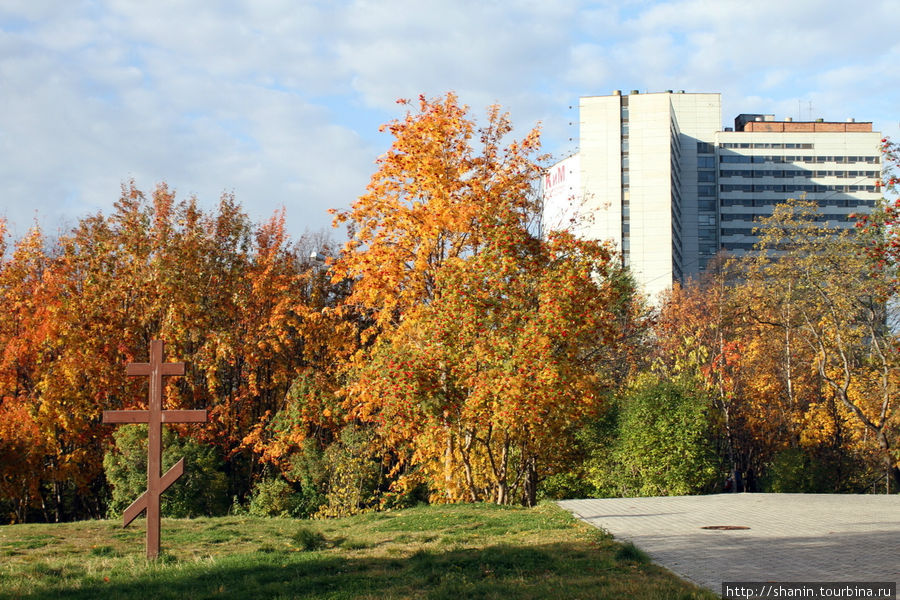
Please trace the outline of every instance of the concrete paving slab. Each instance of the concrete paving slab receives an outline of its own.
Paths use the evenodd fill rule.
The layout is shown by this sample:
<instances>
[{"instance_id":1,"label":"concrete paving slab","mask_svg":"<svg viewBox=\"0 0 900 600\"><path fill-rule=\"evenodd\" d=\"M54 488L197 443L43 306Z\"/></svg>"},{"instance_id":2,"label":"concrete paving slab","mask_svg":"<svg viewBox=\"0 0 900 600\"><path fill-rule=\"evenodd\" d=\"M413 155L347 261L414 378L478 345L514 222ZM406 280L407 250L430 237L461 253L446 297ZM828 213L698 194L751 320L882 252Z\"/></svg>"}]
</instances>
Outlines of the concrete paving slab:
<instances>
[{"instance_id":1,"label":"concrete paving slab","mask_svg":"<svg viewBox=\"0 0 900 600\"><path fill-rule=\"evenodd\" d=\"M629 540L649 554L654 561L686 579L720 594L722 581L763 582L900 582L900 495L746 494L722 494L708 496L597 499L561 501L559 505L590 524L606 530L619 540ZM748 528L731 530L703 529L712 526L735 526Z\"/></svg>"}]
</instances>

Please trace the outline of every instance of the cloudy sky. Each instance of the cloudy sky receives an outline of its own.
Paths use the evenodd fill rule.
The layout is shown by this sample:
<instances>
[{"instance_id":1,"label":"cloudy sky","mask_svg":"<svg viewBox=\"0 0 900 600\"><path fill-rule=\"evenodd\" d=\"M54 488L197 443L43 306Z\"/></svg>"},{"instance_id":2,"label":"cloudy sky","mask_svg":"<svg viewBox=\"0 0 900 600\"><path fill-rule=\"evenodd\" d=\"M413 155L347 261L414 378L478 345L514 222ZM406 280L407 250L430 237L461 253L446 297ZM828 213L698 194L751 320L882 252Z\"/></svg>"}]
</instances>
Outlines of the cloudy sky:
<instances>
[{"instance_id":1,"label":"cloudy sky","mask_svg":"<svg viewBox=\"0 0 900 600\"><path fill-rule=\"evenodd\" d=\"M609 94L613 90L721 92L725 125L739 112L773 113L778 117L872 120L877 130L900 138L900 45L893 25L899 21L896 0L699 1L683 0L665 2L537 0L360 1L244 0L201 1L181 0L0 0L0 211L17 237L37 221L51 235L88 214L111 209L123 182L133 178L147 192L164 180L183 198L195 194L204 206L213 207L223 192L233 192L254 220L261 221L284 205L292 235L329 227L328 207L347 207L362 191L390 140L377 126L402 114L397 97L436 96L453 89L476 114L495 101L509 110L520 133L541 121L546 150L560 157L574 150L577 138L577 97Z\"/></svg>"}]
</instances>

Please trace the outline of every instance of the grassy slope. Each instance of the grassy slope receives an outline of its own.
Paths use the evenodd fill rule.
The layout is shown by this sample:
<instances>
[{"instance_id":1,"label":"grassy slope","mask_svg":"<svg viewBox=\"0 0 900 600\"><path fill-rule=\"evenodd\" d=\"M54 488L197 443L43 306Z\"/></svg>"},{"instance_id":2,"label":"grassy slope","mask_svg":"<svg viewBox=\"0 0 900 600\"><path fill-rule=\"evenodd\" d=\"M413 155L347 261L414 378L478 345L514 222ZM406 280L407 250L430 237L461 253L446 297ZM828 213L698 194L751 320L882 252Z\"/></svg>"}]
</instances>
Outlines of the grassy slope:
<instances>
[{"instance_id":1,"label":"grassy slope","mask_svg":"<svg viewBox=\"0 0 900 600\"><path fill-rule=\"evenodd\" d=\"M527 509L476 504L426 507L326 521L232 517L185 520L162 520L162 558L154 563L145 561L143 519L123 530L119 522L97 521L60 524L31 524L0 526L0 597L9 598L220 598L486 598L659 598L715 598L712 594L692 587L650 563L641 553L615 543L601 532L575 521L553 504Z\"/></svg>"}]
</instances>

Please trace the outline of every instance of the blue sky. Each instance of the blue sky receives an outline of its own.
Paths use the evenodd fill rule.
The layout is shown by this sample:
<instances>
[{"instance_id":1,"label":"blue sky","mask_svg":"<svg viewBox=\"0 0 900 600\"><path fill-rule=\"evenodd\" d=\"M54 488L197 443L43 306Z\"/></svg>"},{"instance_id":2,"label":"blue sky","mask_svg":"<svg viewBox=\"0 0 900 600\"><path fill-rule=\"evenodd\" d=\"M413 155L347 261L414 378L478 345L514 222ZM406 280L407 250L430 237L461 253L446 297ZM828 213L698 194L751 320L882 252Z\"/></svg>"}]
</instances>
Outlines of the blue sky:
<instances>
[{"instance_id":1,"label":"blue sky","mask_svg":"<svg viewBox=\"0 0 900 600\"><path fill-rule=\"evenodd\" d=\"M223 192L233 192L253 219L260 222L284 205L292 236L330 227L326 209L347 207L364 189L390 139L377 126L402 114L395 99L455 91L476 116L495 101L509 110L520 133L541 122L546 151L562 157L577 145L577 97L609 94L613 90L722 92L724 125L740 112L774 113L778 117L872 120L881 132L900 139L900 45L894 27L900 18L895 0L858 3L806 0L611 2L454 0L313 2L269 0L224 1L2 0L0 15L0 210L17 238L36 221L51 235L91 213L111 210L123 182L132 178L146 192L164 180L183 198L195 194L203 206L214 207Z\"/></svg>"}]
</instances>

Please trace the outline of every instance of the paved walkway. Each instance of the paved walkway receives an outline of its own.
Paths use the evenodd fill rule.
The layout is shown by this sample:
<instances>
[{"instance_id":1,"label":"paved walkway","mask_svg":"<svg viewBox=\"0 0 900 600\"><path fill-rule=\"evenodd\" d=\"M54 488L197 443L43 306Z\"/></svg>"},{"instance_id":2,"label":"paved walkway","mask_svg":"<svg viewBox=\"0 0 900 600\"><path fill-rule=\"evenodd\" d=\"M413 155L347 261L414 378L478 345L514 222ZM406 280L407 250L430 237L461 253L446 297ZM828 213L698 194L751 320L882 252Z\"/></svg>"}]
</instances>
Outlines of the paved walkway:
<instances>
[{"instance_id":1,"label":"paved walkway","mask_svg":"<svg viewBox=\"0 0 900 600\"><path fill-rule=\"evenodd\" d=\"M900 581L900 495L721 494L708 496L603 499L561 501L560 505L580 519L609 532L617 539L630 541L649 554L654 561L685 578L720 594L722 581L765 582ZM705 530L705 526L744 526L744 530Z\"/></svg>"}]
</instances>

